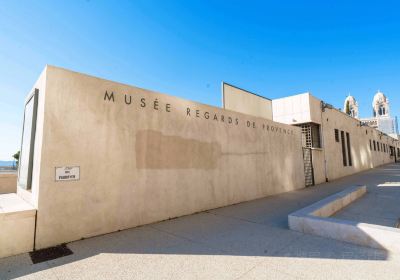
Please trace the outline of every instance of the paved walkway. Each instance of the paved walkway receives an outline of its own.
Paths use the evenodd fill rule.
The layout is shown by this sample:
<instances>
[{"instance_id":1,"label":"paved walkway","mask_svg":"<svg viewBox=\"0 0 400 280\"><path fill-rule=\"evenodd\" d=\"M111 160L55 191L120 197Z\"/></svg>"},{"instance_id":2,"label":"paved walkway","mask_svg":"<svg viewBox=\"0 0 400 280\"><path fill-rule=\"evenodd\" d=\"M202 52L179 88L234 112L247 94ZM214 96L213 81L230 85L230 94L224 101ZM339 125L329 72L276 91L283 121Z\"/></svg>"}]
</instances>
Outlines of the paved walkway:
<instances>
[{"instance_id":1,"label":"paved walkway","mask_svg":"<svg viewBox=\"0 0 400 280\"><path fill-rule=\"evenodd\" d=\"M400 279L400 256L391 254L385 251L361 247L350 244L291 231L287 227L287 215L292 212L352 185L367 184L369 192L374 192L378 189L377 185L387 182L400 182L400 166L396 164L392 164L332 182L301 190L204 212L171 220L67 244L75 254L55 260L33 265L28 254L8 258L0 259L0 279L20 278L25 279L341 279ZM399 186L386 187L386 194L390 200L393 195L399 197L400 183ZM371 208L384 209L380 199L376 206L373 201L367 205ZM399 214L400 202L397 207L389 209Z\"/></svg>"},{"instance_id":2,"label":"paved walkway","mask_svg":"<svg viewBox=\"0 0 400 280\"><path fill-rule=\"evenodd\" d=\"M370 187L365 195L337 213L333 216L340 219L351 220L366 223L381 225L391 227L395 227L398 225L400 217L400 175L397 169L390 170L390 168L386 168L385 172L393 173L393 177L397 177L397 181L391 181L383 182L375 186Z\"/></svg>"}]
</instances>

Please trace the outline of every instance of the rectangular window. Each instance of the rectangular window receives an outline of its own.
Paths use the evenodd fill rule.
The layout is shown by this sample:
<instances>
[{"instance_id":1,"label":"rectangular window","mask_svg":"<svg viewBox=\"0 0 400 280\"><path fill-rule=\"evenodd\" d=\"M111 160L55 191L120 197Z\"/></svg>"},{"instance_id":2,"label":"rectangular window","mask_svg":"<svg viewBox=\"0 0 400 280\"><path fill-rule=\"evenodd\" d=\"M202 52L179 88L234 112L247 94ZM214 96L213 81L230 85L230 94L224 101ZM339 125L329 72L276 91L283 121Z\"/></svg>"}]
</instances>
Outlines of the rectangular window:
<instances>
[{"instance_id":1,"label":"rectangular window","mask_svg":"<svg viewBox=\"0 0 400 280\"><path fill-rule=\"evenodd\" d=\"M376 144L375 140L373 141L374 151L376 151Z\"/></svg>"},{"instance_id":2,"label":"rectangular window","mask_svg":"<svg viewBox=\"0 0 400 280\"><path fill-rule=\"evenodd\" d=\"M384 144L383 149L384 147L384 151L386 154L386 144Z\"/></svg>"},{"instance_id":3,"label":"rectangular window","mask_svg":"<svg viewBox=\"0 0 400 280\"><path fill-rule=\"evenodd\" d=\"M321 148L321 141L320 130L320 126L317 124L311 124L312 143L312 147L315 148Z\"/></svg>"},{"instance_id":4,"label":"rectangular window","mask_svg":"<svg viewBox=\"0 0 400 280\"><path fill-rule=\"evenodd\" d=\"M21 147L20 161L18 173L18 185L22 188L27 189L31 189L32 174L33 164L33 157L34 147L36 128L37 106L38 100L38 90L35 88L35 92L27 102L25 106L24 115L24 119L22 136Z\"/></svg>"},{"instance_id":5,"label":"rectangular window","mask_svg":"<svg viewBox=\"0 0 400 280\"><path fill-rule=\"evenodd\" d=\"M338 129L334 129L335 139L336 142L340 142L339 137L339 130Z\"/></svg>"},{"instance_id":6,"label":"rectangular window","mask_svg":"<svg viewBox=\"0 0 400 280\"><path fill-rule=\"evenodd\" d=\"M348 160L349 166L352 166L351 148L350 140L350 136L348 132L346 132L347 148L348 156Z\"/></svg>"},{"instance_id":7,"label":"rectangular window","mask_svg":"<svg viewBox=\"0 0 400 280\"><path fill-rule=\"evenodd\" d=\"M341 144L342 148L343 164L345 166L347 166L346 150L345 141L344 131L341 131L341 138L342 146Z\"/></svg>"},{"instance_id":8,"label":"rectangular window","mask_svg":"<svg viewBox=\"0 0 400 280\"><path fill-rule=\"evenodd\" d=\"M369 142L370 146L370 150L372 151L373 150L372 145L372 140L370 138Z\"/></svg>"},{"instance_id":9,"label":"rectangular window","mask_svg":"<svg viewBox=\"0 0 400 280\"><path fill-rule=\"evenodd\" d=\"M313 123L304 123L306 124L296 125L302 128L302 137L303 147L312 148L321 148L321 140L320 129L320 125Z\"/></svg>"},{"instance_id":10,"label":"rectangular window","mask_svg":"<svg viewBox=\"0 0 400 280\"><path fill-rule=\"evenodd\" d=\"M380 144L381 143L377 142L377 150L380 151Z\"/></svg>"}]
</instances>

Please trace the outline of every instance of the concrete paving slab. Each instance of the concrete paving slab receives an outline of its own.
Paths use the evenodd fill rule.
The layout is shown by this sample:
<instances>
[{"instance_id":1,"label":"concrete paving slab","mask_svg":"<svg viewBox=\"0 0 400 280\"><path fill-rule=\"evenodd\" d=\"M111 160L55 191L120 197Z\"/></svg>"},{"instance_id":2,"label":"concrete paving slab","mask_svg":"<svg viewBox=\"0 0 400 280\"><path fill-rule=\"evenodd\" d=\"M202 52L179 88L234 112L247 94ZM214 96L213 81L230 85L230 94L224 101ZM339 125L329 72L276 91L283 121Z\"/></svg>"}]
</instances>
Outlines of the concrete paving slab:
<instances>
[{"instance_id":1,"label":"concrete paving slab","mask_svg":"<svg viewBox=\"0 0 400 280\"><path fill-rule=\"evenodd\" d=\"M375 186L377 187L370 186L367 194L336 213L331 217L356 221L360 222L380 225L394 227L400 218L400 187L383 187Z\"/></svg>"},{"instance_id":2,"label":"concrete paving slab","mask_svg":"<svg viewBox=\"0 0 400 280\"><path fill-rule=\"evenodd\" d=\"M387 259L389 254L383 250L359 246L353 244L347 243L332 239L311 235L307 235L305 234L294 242L292 242L286 247L275 253L274 256L281 257L306 258L331 259L357 259L368 260L383 261Z\"/></svg>"},{"instance_id":3,"label":"concrete paving slab","mask_svg":"<svg viewBox=\"0 0 400 280\"><path fill-rule=\"evenodd\" d=\"M244 256L237 258L216 249L211 248L188 241L182 240L180 244L175 246L161 248L155 253L138 253L134 252L121 254L122 253L102 253L77 261L55 260L48 263L57 275L58 279L167 279L186 279L190 278L205 279L234 279L253 267L258 262L257 258Z\"/></svg>"},{"instance_id":4,"label":"concrete paving slab","mask_svg":"<svg viewBox=\"0 0 400 280\"><path fill-rule=\"evenodd\" d=\"M68 246L75 254L86 255L90 255L99 254L104 252L111 253L144 253L142 254L159 252L162 248L175 246L181 244L182 238L156 230L148 225L136 228L117 232L83 240L85 242L78 241L69 243Z\"/></svg>"},{"instance_id":5,"label":"concrete paving slab","mask_svg":"<svg viewBox=\"0 0 400 280\"><path fill-rule=\"evenodd\" d=\"M301 278L283 271L278 270L278 269L265 260L258 264L249 271L244 274L237 279L265 279L286 280L294 280L301 279ZM262 277L259 276L262 275Z\"/></svg>"},{"instance_id":6,"label":"concrete paving slab","mask_svg":"<svg viewBox=\"0 0 400 280\"><path fill-rule=\"evenodd\" d=\"M378 262L362 260L352 260L342 259L338 260L332 259L322 259L317 257L313 258L291 258L277 257L275 258L266 258L259 264L246 274L242 275L240 279L301 279L305 280L314 279L318 279L341 280L346 279L350 280L359 279L400 279L397 276L399 267L395 261ZM273 277L263 277L271 275ZM276 273L276 277L273 273Z\"/></svg>"},{"instance_id":7,"label":"concrete paving slab","mask_svg":"<svg viewBox=\"0 0 400 280\"><path fill-rule=\"evenodd\" d=\"M57 277L54 271L50 269L50 266L46 263L42 263L34 265L30 263L31 264L25 264L19 263L17 266L13 265L3 267L0 270L0 279L18 279L39 280L46 279L53 280L57 280ZM15 257L10 257L13 258Z\"/></svg>"},{"instance_id":8,"label":"concrete paving slab","mask_svg":"<svg viewBox=\"0 0 400 280\"><path fill-rule=\"evenodd\" d=\"M153 227L187 239L192 241L223 250L232 254L239 255L262 256L270 254L282 248L287 243L300 237L301 234L283 229L237 219L217 215L210 213L203 213L196 215L188 216L181 219L177 219L156 224Z\"/></svg>"}]
</instances>

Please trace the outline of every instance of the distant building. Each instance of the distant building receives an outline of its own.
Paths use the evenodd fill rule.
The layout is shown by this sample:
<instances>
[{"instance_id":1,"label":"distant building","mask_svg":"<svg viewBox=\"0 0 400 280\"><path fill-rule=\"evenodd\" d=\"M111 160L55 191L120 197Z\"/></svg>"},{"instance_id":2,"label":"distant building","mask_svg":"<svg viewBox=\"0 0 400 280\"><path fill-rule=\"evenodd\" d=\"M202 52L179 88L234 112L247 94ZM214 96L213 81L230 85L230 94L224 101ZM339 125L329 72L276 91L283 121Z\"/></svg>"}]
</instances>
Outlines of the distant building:
<instances>
[{"instance_id":1,"label":"distant building","mask_svg":"<svg viewBox=\"0 0 400 280\"><path fill-rule=\"evenodd\" d=\"M378 91L374 96L372 105L373 111L373 117L369 118L365 118L361 119L362 124L375 128L386 134L390 135L393 137L398 138L399 131L398 130L398 126L397 117L390 117L390 111L389 100L382 92Z\"/></svg>"},{"instance_id":2,"label":"distant building","mask_svg":"<svg viewBox=\"0 0 400 280\"><path fill-rule=\"evenodd\" d=\"M293 125L302 128L302 140L306 185L316 184L350 175L360 171L387 163L391 160L396 161L400 156L400 144L398 140L371 127L362 126L359 119L355 118L358 114L357 102L353 96L346 97L345 108L348 107L347 113L337 109L307 92L305 93L272 100L273 110L273 121Z\"/></svg>"}]
</instances>

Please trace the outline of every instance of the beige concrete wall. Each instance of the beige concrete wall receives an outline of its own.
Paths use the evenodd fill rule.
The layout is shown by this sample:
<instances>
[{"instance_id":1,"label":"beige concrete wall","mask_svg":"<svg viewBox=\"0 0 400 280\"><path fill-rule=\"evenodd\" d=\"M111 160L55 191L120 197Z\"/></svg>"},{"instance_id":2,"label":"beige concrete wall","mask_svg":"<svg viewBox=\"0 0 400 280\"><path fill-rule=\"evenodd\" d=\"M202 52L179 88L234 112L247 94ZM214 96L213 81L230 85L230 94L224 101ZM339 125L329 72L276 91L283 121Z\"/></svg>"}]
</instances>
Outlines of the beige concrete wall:
<instances>
[{"instance_id":1,"label":"beige concrete wall","mask_svg":"<svg viewBox=\"0 0 400 280\"><path fill-rule=\"evenodd\" d=\"M321 104L321 100L317 98L310 94L309 95L310 113L310 121L315 123L320 124L322 123L322 116L321 112L322 112Z\"/></svg>"},{"instance_id":2,"label":"beige concrete wall","mask_svg":"<svg viewBox=\"0 0 400 280\"><path fill-rule=\"evenodd\" d=\"M271 100L257 95L226 83L222 83L223 108L257 117L259 117L271 120L273 119L272 108L272 102Z\"/></svg>"},{"instance_id":3,"label":"beige concrete wall","mask_svg":"<svg viewBox=\"0 0 400 280\"><path fill-rule=\"evenodd\" d=\"M323 113L323 127L322 131L324 147L326 153L327 169L327 177L331 180L356 173L367 169L372 168L389 163L394 162L394 157L390 157L389 151L371 151L369 140L373 140L390 145L397 145L397 141L391 137L383 135L377 130L369 127L361 126L359 120L353 118L344 113L334 109L326 109ZM334 129L350 133L351 154L353 166L343 166L343 162L341 140L338 142L335 141ZM347 140L346 143L346 149L347 147Z\"/></svg>"},{"instance_id":4,"label":"beige concrete wall","mask_svg":"<svg viewBox=\"0 0 400 280\"><path fill-rule=\"evenodd\" d=\"M304 187L304 178L300 129L268 120L221 109L145 90L48 66L46 76L46 89L40 102L44 102L44 110L39 110L43 120L41 140L39 181L34 186L38 195L38 206L36 240L36 247L40 248L171 218L213 208L219 207ZM80 166L80 181L55 182L55 166ZM105 91L114 94L114 101L105 99Z\"/></svg>"},{"instance_id":5,"label":"beige concrete wall","mask_svg":"<svg viewBox=\"0 0 400 280\"><path fill-rule=\"evenodd\" d=\"M315 184L320 184L325 182L326 181L325 160L325 154L323 149L312 149L312 157L314 173L314 180Z\"/></svg>"},{"instance_id":6,"label":"beige concrete wall","mask_svg":"<svg viewBox=\"0 0 400 280\"><path fill-rule=\"evenodd\" d=\"M388 136L383 135L377 130L372 128L360 126L360 121L351 117L344 113L335 109L321 108L321 100L307 93L273 100L273 115L275 121L296 125L296 124L313 122L321 125L321 135L322 149L313 149L313 155L314 177L316 184L325 182L325 178L332 180L356 173L371 168L386 164L394 161L394 157L390 157L389 151L385 152L381 151L371 151L369 144L369 139L394 146L399 148L399 141ZM341 131L348 132L350 135L352 162L353 166L343 166L342 150L341 143L335 141L334 129ZM346 150L347 152L347 143L345 139Z\"/></svg>"},{"instance_id":7,"label":"beige concrete wall","mask_svg":"<svg viewBox=\"0 0 400 280\"><path fill-rule=\"evenodd\" d=\"M292 96L272 100L273 116L273 121L289 124L298 124L312 122L320 124L321 120L320 100L314 97L309 93L305 93Z\"/></svg>"},{"instance_id":8,"label":"beige concrete wall","mask_svg":"<svg viewBox=\"0 0 400 280\"><path fill-rule=\"evenodd\" d=\"M0 174L0 194L12 193L16 193L17 187L17 174Z\"/></svg>"}]
</instances>

